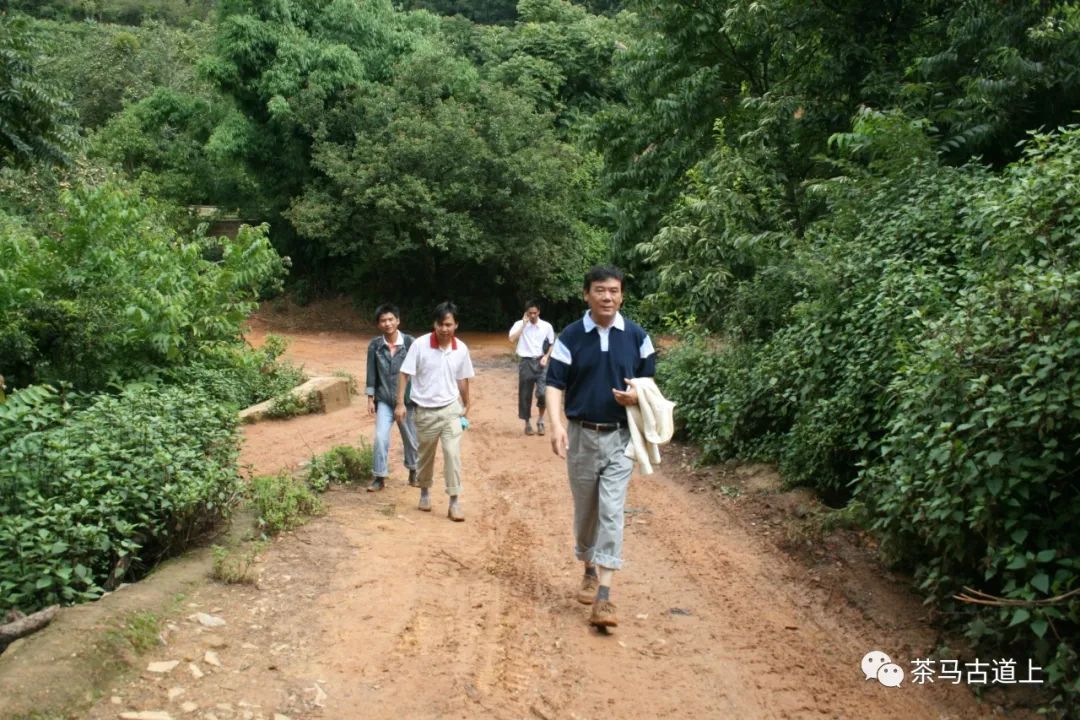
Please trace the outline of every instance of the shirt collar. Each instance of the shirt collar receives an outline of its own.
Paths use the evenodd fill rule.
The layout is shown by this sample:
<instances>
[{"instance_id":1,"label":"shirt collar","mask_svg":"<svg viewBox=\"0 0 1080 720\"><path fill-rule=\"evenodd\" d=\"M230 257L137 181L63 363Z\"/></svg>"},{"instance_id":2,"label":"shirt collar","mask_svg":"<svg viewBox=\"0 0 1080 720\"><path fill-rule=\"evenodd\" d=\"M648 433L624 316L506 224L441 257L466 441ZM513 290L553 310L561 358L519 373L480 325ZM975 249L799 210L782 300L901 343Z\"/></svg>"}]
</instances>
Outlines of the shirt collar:
<instances>
[{"instance_id":1,"label":"shirt collar","mask_svg":"<svg viewBox=\"0 0 1080 720\"><path fill-rule=\"evenodd\" d=\"M583 320L584 328L586 333L590 332L595 328L599 327L591 317L590 311L586 311ZM621 331L625 330L625 321L620 312L617 312L615 316L614 321L610 327L614 327Z\"/></svg>"},{"instance_id":2,"label":"shirt collar","mask_svg":"<svg viewBox=\"0 0 1080 720\"><path fill-rule=\"evenodd\" d=\"M439 349L440 347L436 333L432 332L430 335L430 347L433 349ZM456 351L457 347L456 336L452 337L451 344L451 349Z\"/></svg>"},{"instance_id":3,"label":"shirt collar","mask_svg":"<svg viewBox=\"0 0 1080 720\"><path fill-rule=\"evenodd\" d=\"M395 340L398 341L392 344L396 346L402 344L402 334L400 330L396 331L396 335ZM386 341L385 335L381 335L384 345L388 346L391 344Z\"/></svg>"}]
</instances>

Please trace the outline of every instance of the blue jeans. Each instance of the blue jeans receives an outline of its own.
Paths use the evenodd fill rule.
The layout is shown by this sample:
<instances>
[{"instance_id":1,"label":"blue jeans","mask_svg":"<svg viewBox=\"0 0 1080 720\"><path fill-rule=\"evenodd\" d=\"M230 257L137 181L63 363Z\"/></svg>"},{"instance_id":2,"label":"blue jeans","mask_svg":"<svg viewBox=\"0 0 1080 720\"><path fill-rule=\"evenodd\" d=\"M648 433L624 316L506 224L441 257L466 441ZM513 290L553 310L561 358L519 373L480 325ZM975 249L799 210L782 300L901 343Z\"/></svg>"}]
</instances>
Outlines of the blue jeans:
<instances>
[{"instance_id":1,"label":"blue jeans","mask_svg":"<svg viewBox=\"0 0 1080 720\"><path fill-rule=\"evenodd\" d=\"M389 474L388 459L392 426L394 422L394 407L382 402L377 402L376 417L376 427L373 457L373 476L386 478ZM398 425L404 448L404 466L410 470L416 470L418 461L418 452L417 437L414 416L415 407L408 406L405 420Z\"/></svg>"}]
</instances>

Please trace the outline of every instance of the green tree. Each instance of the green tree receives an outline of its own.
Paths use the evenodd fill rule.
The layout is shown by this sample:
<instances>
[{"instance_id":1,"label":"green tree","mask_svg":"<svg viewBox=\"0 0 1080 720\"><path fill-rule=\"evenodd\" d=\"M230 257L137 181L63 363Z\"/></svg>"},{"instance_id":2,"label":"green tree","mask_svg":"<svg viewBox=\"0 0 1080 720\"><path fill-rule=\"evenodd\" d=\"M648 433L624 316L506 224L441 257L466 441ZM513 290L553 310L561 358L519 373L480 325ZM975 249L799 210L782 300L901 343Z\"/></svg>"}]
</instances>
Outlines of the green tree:
<instances>
[{"instance_id":1,"label":"green tree","mask_svg":"<svg viewBox=\"0 0 1080 720\"><path fill-rule=\"evenodd\" d=\"M517 17L517 0L405 0L399 3L399 7L404 10L426 10L443 15L461 15L476 23L485 24L511 24Z\"/></svg>"},{"instance_id":2,"label":"green tree","mask_svg":"<svg viewBox=\"0 0 1080 720\"><path fill-rule=\"evenodd\" d=\"M779 186L782 202L770 210L799 237L823 209L804 189L834 173L834 166L822 160L830 136L843 131L862 105L878 110L901 109L912 119L927 119L938 147L959 163L977 154L990 154L995 161L1010 161L1035 116L1061 123L1080 102L1078 93L1076 11L1071 3L909 2L842 4L819 2L733 0L692 4L637 0L630 4L639 23L638 35L619 59L620 87L626 101L598 115L594 134L605 155L605 186L612 199L616 246L625 253L648 241L647 253L655 254L665 216L673 211L694 167L716 150L741 156L737 164L754 163L771 180L763 185L769 195Z\"/></svg>"},{"instance_id":3,"label":"green tree","mask_svg":"<svg viewBox=\"0 0 1080 720\"><path fill-rule=\"evenodd\" d=\"M0 253L9 260L0 271L0 372L14 388L37 383L69 382L78 389L99 390L116 383L155 376L166 368L193 362L217 344L238 342L240 324L254 308L259 293L279 280L285 269L266 238L266 227L244 229L234 241L181 237L169 227L154 203L122 184L75 181L75 188L63 191L46 213L27 219L0 211Z\"/></svg>"},{"instance_id":4,"label":"green tree","mask_svg":"<svg viewBox=\"0 0 1080 720\"><path fill-rule=\"evenodd\" d=\"M245 151L253 141L250 136L251 126L243 116L222 99L216 101L159 87L152 95L127 107L94 136L89 153L118 165L134 180L147 195L182 205L201 204L241 209L246 217L258 217L266 210L258 182L251 175L243 162Z\"/></svg>"},{"instance_id":5,"label":"green tree","mask_svg":"<svg viewBox=\"0 0 1080 720\"><path fill-rule=\"evenodd\" d=\"M42 78L40 71L40 51L38 43L24 19L0 15L0 165L29 165L40 162L66 165L78 140L74 111L61 90L57 85Z\"/></svg>"},{"instance_id":6,"label":"green tree","mask_svg":"<svg viewBox=\"0 0 1080 720\"><path fill-rule=\"evenodd\" d=\"M196 76L196 63L208 50L213 28L200 22L182 30L151 21L140 27L126 27L104 24L42 22L35 24L48 56L41 69L46 76L66 89L84 127L97 129L127 104L141 100L160 88L207 96L209 88Z\"/></svg>"},{"instance_id":7,"label":"green tree","mask_svg":"<svg viewBox=\"0 0 1080 720\"><path fill-rule=\"evenodd\" d=\"M313 178L312 149L316 138L344 139L351 125L352 99L366 86L384 81L394 62L408 50L413 37L400 22L388 0L359 3L328 0L301 2L290 0L226 0L219 9L220 20L213 54L203 60L202 68L208 78L230 99L248 124L245 130L234 124L231 136L245 141L237 146L251 175L260 179L261 194L266 200L267 218L275 229L275 243L296 260L302 274L312 271L311 261L324 253L298 241L282 214Z\"/></svg>"},{"instance_id":8,"label":"green tree","mask_svg":"<svg viewBox=\"0 0 1080 720\"><path fill-rule=\"evenodd\" d=\"M137 25L150 21L160 21L175 25L185 25L194 20L204 21L208 19L217 0L7 0L11 8L37 17L57 20L78 21L91 20L100 22Z\"/></svg>"},{"instance_id":9,"label":"green tree","mask_svg":"<svg viewBox=\"0 0 1080 720\"><path fill-rule=\"evenodd\" d=\"M301 235L319 244L347 278L348 285L376 293L396 291L401 277L410 277L414 291L430 300L450 295L482 302L486 295L515 306L522 288L555 300L569 297L575 278L598 253L596 233L579 219L595 165L569 145L557 141L549 118L537 112L529 101L482 79L468 61L449 59L441 46L434 44L419 49L398 66L392 81L373 90L350 115L358 119L353 143L318 142L314 151L314 165L321 175L293 205L288 215Z\"/></svg>"}]
</instances>

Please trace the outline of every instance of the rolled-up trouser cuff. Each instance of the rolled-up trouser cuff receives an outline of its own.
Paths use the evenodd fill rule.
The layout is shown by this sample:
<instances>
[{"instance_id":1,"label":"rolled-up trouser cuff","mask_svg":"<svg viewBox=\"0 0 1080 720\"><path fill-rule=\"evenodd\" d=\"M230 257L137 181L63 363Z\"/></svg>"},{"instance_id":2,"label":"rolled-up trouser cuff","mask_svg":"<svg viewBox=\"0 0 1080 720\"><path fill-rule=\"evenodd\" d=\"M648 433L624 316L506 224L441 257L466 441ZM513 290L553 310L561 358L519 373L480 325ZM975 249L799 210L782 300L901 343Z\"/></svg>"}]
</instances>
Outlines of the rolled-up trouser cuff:
<instances>
[{"instance_id":1,"label":"rolled-up trouser cuff","mask_svg":"<svg viewBox=\"0 0 1080 720\"><path fill-rule=\"evenodd\" d=\"M575 554L578 560L593 565L614 570L618 570L622 568L623 563L621 559L610 555L588 551L575 548Z\"/></svg>"}]
</instances>

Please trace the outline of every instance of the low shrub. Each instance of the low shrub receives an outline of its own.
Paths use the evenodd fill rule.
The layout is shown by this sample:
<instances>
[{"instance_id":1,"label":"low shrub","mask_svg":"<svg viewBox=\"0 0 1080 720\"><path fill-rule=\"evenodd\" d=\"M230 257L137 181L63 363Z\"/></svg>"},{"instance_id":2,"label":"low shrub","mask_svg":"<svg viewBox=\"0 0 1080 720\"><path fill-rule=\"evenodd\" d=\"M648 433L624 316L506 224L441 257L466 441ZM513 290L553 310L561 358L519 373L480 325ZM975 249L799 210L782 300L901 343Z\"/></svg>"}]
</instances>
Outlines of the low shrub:
<instances>
[{"instance_id":1,"label":"low shrub","mask_svg":"<svg viewBox=\"0 0 1080 720\"><path fill-rule=\"evenodd\" d=\"M319 412L321 408L317 394L309 393L306 397L293 393L290 389L272 398L272 403L265 413L267 417L275 419L285 419L296 416Z\"/></svg>"},{"instance_id":2,"label":"low shrub","mask_svg":"<svg viewBox=\"0 0 1080 720\"><path fill-rule=\"evenodd\" d=\"M294 478L283 470L278 475L254 477L251 482L250 492L258 517L258 523L265 533L270 535L299 526L309 517L323 511L322 504L305 482Z\"/></svg>"},{"instance_id":3,"label":"low shrub","mask_svg":"<svg viewBox=\"0 0 1080 720\"><path fill-rule=\"evenodd\" d=\"M171 228L160 205L123 184L76 179L73 187L44 202L38 214L14 215L0 209L0 255L6 259L0 274L0 370L11 388L66 382L80 390L96 391L159 377L165 369L195 365L239 340L239 327L254 309L261 292L277 286L286 266L269 243L267 226L241 228L235 239L184 237Z\"/></svg>"},{"instance_id":4,"label":"low shrub","mask_svg":"<svg viewBox=\"0 0 1080 720\"><path fill-rule=\"evenodd\" d=\"M265 546L264 542L252 542L230 547L212 546L213 560L211 577L217 581L229 584L250 584L255 582L253 567L255 562Z\"/></svg>"},{"instance_id":5,"label":"low shrub","mask_svg":"<svg viewBox=\"0 0 1080 720\"><path fill-rule=\"evenodd\" d=\"M104 589L139 576L161 558L180 550L230 512L238 492L236 414L198 390L145 384L127 387L119 395L87 396L63 393L41 386L16 392L0 408L0 557L0 607L31 611L57 602L69 603L97 597Z\"/></svg>"},{"instance_id":6,"label":"low shrub","mask_svg":"<svg viewBox=\"0 0 1080 720\"><path fill-rule=\"evenodd\" d=\"M167 374L169 382L198 387L222 402L238 410L275 397L283 396L306 379L302 369L280 358L287 346L287 340L277 335L268 335L263 345L257 349L234 344L223 344L210 348L191 365L169 370Z\"/></svg>"},{"instance_id":7,"label":"low shrub","mask_svg":"<svg viewBox=\"0 0 1080 720\"><path fill-rule=\"evenodd\" d=\"M976 164L954 169L923 158L884 177L863 177L828 189L831 214L790 243L783 267L800 267L798 286L758 274L732 290L732 297L757 298L757 304L740 304L737 312L762 315L723 322L733 332L713 348L695 337L666 355L658 370L666 393L677 402L686 433L703 445L713 459L748 458L776 461L788 483L811 486L837 506L858 500L887 560L912 571L928 602L961 623L977 649L1026 657L1045 669L1056 710L1074 714L1080 706L1080 596L1071 593L1080 585L1080 490L1074 480L1080 461L1080 262L1080 198L1075 191L1075 168L1080 162L1080 128L1032 137L1021 160L998 174ZM999 606L976 606L953 599L965 586L1001 599Z\"/></svg>"},{"instance_id":8,"label":"low shrub","mask_svg":"<svg viewBox=\"0 0 1080 720\"><path fill-rule=\"evenodd\" d=\"M373 458L373 449L362 439L359 448L345 445L335 447L322 455L313 457L309 466L308 484L316 491L323 492L331 483L344 484L355 483L370 480L372 476Z\"/></svg>"}]
</instances>

